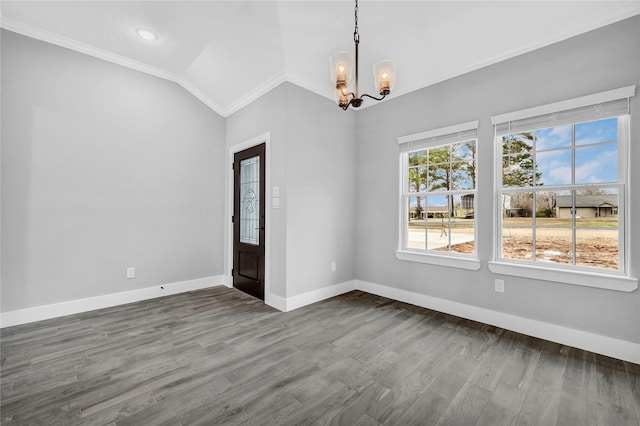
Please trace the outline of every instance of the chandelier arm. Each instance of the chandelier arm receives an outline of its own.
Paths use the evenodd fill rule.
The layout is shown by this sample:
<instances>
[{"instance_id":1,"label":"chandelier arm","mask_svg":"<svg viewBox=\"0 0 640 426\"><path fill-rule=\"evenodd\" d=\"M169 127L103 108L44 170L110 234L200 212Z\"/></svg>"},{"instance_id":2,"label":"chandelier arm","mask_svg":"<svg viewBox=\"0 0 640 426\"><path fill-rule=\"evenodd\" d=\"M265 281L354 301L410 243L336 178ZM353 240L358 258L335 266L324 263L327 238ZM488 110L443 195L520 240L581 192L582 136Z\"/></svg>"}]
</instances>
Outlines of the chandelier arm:
<instances>
[{"instance_id":1,"label":"chandelier arm","mask_svg":"<svg viewBox=\"0 0 640 426\"><path fill-rule=\"evenodd\" d=\"M383 100L386 96L386 95L381 96L383 97L378 98L367 94L363 94L362 96L361 94L361 98L366 96L377 101L379 101Z\"/></svg>"}]
</instances>

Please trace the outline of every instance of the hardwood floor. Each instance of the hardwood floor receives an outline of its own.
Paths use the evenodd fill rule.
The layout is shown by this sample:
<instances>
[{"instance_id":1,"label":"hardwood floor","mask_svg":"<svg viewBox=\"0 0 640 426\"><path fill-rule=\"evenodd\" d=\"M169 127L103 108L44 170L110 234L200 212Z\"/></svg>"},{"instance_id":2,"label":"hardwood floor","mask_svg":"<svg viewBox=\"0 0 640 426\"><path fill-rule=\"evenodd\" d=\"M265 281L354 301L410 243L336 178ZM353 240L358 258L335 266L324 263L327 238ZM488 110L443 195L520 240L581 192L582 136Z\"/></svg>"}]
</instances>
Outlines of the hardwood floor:
<instances>
[{"instance_id":1,"label":"hardwood floor","mask_svg":"<svg viewBox=\"0 0 640 426\"><path fill-rule=\"evenodd\" d=\"M207 425L230 424L263 425L512 425L640 425L640 366L391 300L356 291L283 314L234 289L214 288L4 329L1 335L1 424L84 425Z\"/></svg>"}]
</instances>

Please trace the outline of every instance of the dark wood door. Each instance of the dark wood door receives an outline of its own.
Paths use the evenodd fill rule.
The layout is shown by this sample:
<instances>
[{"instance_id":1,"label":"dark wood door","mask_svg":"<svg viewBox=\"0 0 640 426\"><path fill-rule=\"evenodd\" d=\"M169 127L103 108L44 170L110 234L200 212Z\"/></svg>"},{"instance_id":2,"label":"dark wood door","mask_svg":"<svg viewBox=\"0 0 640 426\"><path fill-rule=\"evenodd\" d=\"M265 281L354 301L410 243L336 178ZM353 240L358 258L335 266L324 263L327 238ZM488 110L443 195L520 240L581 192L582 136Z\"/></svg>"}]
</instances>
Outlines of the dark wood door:
<instances>
[{"instance_id":1,"label":"dark wood door","mask_svg":"<svg viewBox=\"0 0 640 426\"><path fill-rule=\"evenodd\" d=\"M233 270L233 283L234 287L264 301L265 238L265 143L234 154L234 203L233 226L234 231Z\"/></svg>"}]
</instances>

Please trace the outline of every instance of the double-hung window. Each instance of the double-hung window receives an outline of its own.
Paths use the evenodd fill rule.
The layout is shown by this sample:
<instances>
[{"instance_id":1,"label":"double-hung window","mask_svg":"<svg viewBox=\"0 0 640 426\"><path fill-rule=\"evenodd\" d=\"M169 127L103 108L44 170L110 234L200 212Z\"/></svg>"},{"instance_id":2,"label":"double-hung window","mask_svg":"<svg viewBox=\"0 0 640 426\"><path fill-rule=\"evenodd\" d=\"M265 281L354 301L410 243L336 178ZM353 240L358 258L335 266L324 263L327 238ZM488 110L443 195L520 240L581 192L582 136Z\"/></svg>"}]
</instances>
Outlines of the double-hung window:
<instances>
[{"instance_id":1,"label":"double-hung window","mask_svg":"<svg viewBox=\"0 0 640 426\"><path fill-rule=\"evenodd\" d=\"M477 269L481 266L477 260L476 250L477 144L477 134L478 122L476 121L406 136L399 138L401 179L400 236L400 249L396 252L399 259L439 264L469 269Z\"/></svg>"},{"instance_id":2,"label":"double-hung window","mask_svg":"<svg viewBox=\"0 0 640 426\"><path fill-rule=\"evenodd\" d=\"M624 88L494 117L496 160L496 235L494 272L530 276L537 272L518 270L516 266L530 266L541 272L540 278L629 291L637 287L637 280L628 279L627 209L628 198L629 98L635 94L635 85Z\"/></svg>"}]
</instances>

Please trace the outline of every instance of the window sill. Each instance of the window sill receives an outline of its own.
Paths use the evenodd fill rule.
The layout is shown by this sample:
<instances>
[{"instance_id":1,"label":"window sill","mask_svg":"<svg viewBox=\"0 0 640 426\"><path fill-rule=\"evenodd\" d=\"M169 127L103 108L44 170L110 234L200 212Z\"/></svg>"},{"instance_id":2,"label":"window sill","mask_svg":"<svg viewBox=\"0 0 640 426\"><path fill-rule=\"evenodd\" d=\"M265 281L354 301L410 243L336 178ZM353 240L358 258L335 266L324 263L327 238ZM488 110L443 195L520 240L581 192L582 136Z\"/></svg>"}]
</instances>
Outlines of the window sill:
<instances>
[{"instance_id":1,"label":"window sill","mask_svg":"<svg viewBox=\"0 0 640 426\"><path fill-rule=\"evenodd\" d=\"M396 257L401 260L450 267L469 270L478 270L481 268L481 264L479 260L472 258L457 257L451 256L413 252L404 250L396 250Z\"/></svg>"},{"instance_id":2,"label":"window sill","mask_svg":"<svg viewBox=\"0 0 640 426\"><path fill-rule=\"evenodd\" d=\"M625 276L608 274L569 270L547 268L539 266L515 264L505 262L491 261L488 263L489 270L497 274L528 278L596 288L606 289L624 292L632 292L638 289L638 279Z\"/></svg>"}]
</instances>

